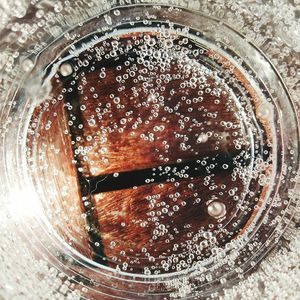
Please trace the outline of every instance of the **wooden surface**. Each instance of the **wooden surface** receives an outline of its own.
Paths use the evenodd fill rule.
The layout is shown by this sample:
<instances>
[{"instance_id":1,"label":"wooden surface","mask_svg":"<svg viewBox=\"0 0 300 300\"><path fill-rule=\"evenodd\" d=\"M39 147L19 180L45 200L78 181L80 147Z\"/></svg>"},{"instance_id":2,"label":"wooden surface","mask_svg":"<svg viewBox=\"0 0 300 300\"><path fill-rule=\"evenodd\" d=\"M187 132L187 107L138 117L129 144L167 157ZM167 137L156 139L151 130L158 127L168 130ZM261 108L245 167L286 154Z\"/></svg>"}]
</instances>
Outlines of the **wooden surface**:
<instances>
[{"instance_id":1,"label":"wooden surface","mask_svg":"<svg viewBox=\"0 0 300 300\"><path fill-rule=\"evenodd\" d=\"M98 71L85 75L85 81L89 83L84 85L81 92L80 103L87 107L82 113L84 128L84 136L83 147L93 147L87 155L88 160L82 164L86 167L86 176L95 176L103 174L147 168L172 163L176 163L178 159L185 161L208 156L212 157L218 153L237 153L233 141L237 137L233 137L232 133L239 130L235 128L227 128L219 122L225 120L237 126L241 125L226 103L226 95L221 95L218 106L213 103L217 98L205 93L202 102L192 105L180 100L184 96L189 100L197 97L198 89L190 90L187 94L185 89L178 88L181 80L177 79L165 84L166 91L158 96L164 96L164 103L150 101L146 104L149 95L144 92L139 85L129 79L126 83L126 89L118 93L117 88L122 85L115 82L115 77L125 75L113 68L106 71L107 75L104 80L100 80ZM211 131L216 136L210 137L206 143L197 143L197 139L200 134L206 134ZM110 97L113 93L124 107L119 110ZM185 142L185 138L190 139L185 143L191 148L183 151L180 145ZM93 116L96 122L95 126L89 126L88 122ZM138 96L133 95L132 86L139 92ZM180 127L183 121L182 115L190 119L184 122L184 126ZM93 100L93 94L101 95L98 100ZM101 113L101 120L97 115L96 111L97 107ZM208 116L207 112L216 114L215 118ZM103 113L107 103L112 106ZM174 95L170 95L171 90L175 90ZM95 88L94 92L89 91L91 87ZM87 137L92 137L91 141L87 141ZM193 112L187 111L192 106ZM154 112L159 117L152 117ZM126 120L126 124L122 124L122 120ZM167 107L172 112L166 112ZM140 106L143 101L146 105ZM84 100L85 96L89 100ZM103 158L107 159L108 163Z\"/></svg>"},{"instance_id":2,"label":"wooden surface","mask_svg":"<svg viewBox=\"0 0 300 300\"><path fill-rule=\"evenodd\" d=\"M246 188L245 183L240 177L233 176L232 165L227 169L222 166L225 162L223 158L232 159L248 151L249 142L244 126L237 115L238 109L225 92L217 96L207 92L201 94L203 99L199 102L191 102L199 96L199 89L180 87L182 80L190 81L189 77L182 74L180 78L170 80L163 83L165 90L155 95L151 91L147 93L142 87L143 80L135 82L129 77L125 85L117 82L116 77L125 75L126 68L116 69L122 61L106 65L106 77L99 79L101 65L93 72L78 71L75 78L66 79L57 77L53 82L53 99L58 99L61 94L62 100L46 108L44 104L36 110L36 116L39 121L32 145L34 158L40 152L43 156L38 161L39 166L38 175L45 187L49 184L63 196L59 197L49 195L49 213L53 214L53 220L55 227L72 246L86 255L97 260L97 249L93 245L97 234L97 243L101 243L101 255L105 255L109 266L122 268L126 262L130 266L124 271L143 272L143 268L153 266L163 272L175 271L175 264L171 265L169 270L161 270L160 265L162 260L171 255L182 254L182 259L187 259L193 243L197 245L203 241L203 232L216 230L220 223L223 227L222 233L218 230L216 243L221 247L243 229L252 211L248 211L237 217L237 199L242 199ZM106 175L117 176L129 172L173 164L207 160L219 156L215 169L206 169L196 177L168 182L158 182L135 186L135 182L123 189L106 191L87 196L88 207L84 204L80 196L87 194L87 183L92 179L103 177L102 185L109 184ZM212 199L226 204L226 215L220 222L208 214L207 205ZM158 70L156 74L144 74L150 82L152 91L158 89L156 79L164 73ZM89 215L87 222L90 227L96 227L91 238L91 231L86 229L84 219L80 216L81 212ZM178 75L181 71L173 64L169 73ZM199 142L198 138L202 134L209 134L207 141ZM244 141L239 149L234 145L237 139ZM210 77L209 82L211 88L218 85ZM44 129L49 119L52 123L49 130ZM211 253L203 249L203 258ZM229 193L233 188L237 188L233 194ZM63 93L63 88L72 90ZM193 261L202 259L194 256ZM136 72L143 72L139 66ZM71 85L72 79L77 83ZM117 90L124 85L125 89ZM51 167L45 168L46 163ZM71 125L66 124L73 120Z\"/></svg>"}]
</instances>

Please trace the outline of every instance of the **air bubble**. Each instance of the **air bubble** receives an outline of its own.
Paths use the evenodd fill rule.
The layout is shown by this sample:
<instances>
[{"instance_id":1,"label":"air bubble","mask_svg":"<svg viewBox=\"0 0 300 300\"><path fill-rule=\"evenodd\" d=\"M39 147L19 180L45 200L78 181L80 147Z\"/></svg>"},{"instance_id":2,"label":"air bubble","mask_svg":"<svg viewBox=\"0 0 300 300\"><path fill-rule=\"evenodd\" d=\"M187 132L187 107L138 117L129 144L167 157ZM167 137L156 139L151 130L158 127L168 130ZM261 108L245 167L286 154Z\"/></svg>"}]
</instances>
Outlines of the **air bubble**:
<instances>
[{"instance_id":1,"label":"air bubble","mask_svg":"<svg viewBox=\"0 0 300 300\"><path fill-rule=\"evenodd\" d=\"M104 15L104 18L106 22L108 25L112 25L112 18L108 15Z\"/></svg>"},{"instance_id":2,"label":"air bubble","mask_svg":"<svg viewBox=\"0 0 300 300\"><path fill-rule=\"evenodd\" d=\"M125 125L127 121L126 118L122 118L120 121L121 126L122 125Z\"/></svg>"},{"instance_id":3,"label":"air bubble","mask_svg":"<svg viewBox=\"0 0 300 300\"><path fill-rule=\"evenodd\" d=\"M262 118L263 119L267 119L271 117L272 115L272 105L269 103L263 103L265 104L260 105L258 109L258 114L257 112L258 117Z\"/></svg>"},{"instance_id":4,"label":"air bubble","mask_svg":"<svg viewBox=\"0 0 300 300\"><path fill-rule=\"evenodd\" d=\"M226 206L222 202L214 201L213 200L208 206L207 210L209 215L217 219L224 217L226 214Z\"/></svg>"},{"instance_id":5,"label":"air bubble","mask_svg":"<svg viewBox=\"0 0 300 300\"><path fill-rule=\"evenodd\" d=\"M93 127L94 126L96 125L96 120L94 119L90 119L88 122L89 126Z\"/></svg>"},{"instance_id":6,"label":"air bubble","mask_svg":"<svg viewBox=\"0 0 300 300\"><path fill-rule=\"evenodd\" d=\"M197 139L197 143L206 143L208 140L208 135L204 133L201 133Z\"/></svg>"},{"instance_id":7,"label":"air bubble","mask_svg":"<svg viewBox=\"0 0 300 300\"><path fill-rule=\"evenodd\" d=\"M22 62L22 67L25 72L29 72L33 69L34 65L33 61L31 59L27 58Z\"/></svg>"},{"instance_id":8,"label":"air bubble","mask_svg":"<svg viewBox=\"0 0 300 300\"><path fill-rule=\"evenodd\" d=\"M61 65L59 69L60 74L65 77L70 76L73 72L73 68L71 64L66 62L62 64Z\"/></svg>"}]
</instances>

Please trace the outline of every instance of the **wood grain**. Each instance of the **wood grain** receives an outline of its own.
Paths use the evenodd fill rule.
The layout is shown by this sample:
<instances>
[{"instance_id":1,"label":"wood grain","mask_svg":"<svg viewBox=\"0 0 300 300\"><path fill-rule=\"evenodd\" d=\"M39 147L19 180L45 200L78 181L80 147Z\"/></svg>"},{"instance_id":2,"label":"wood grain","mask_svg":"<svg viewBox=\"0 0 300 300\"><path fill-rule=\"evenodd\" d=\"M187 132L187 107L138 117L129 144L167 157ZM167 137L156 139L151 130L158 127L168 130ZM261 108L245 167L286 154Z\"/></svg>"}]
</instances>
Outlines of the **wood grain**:
<instances>
[{"instance_id":1,"label":"wood grain","mask_svg":"<svg viewBox=\"0 0 300 300\"><path fill-rule=\"evenodd\" d=\"M175 163L180 159L184 161L208 156L212 157L220 152L227 153L236 153L233 132L241 130L241 123L233 110L234 106L228 108L228 100L226 94L221 95L220 99L204 92L202 103L193 104L193 111L189 111L192 105L180 100L184 95L188 99L196 98L199 90L195 89L187 91L179 86L181 79L176 79L165 84L165 91L162 95L165 100L164 104L149 102L146 106L140 106L150 96L143 89L130 78L126 82L126 89L120 93L116 89L123 85L117 83L115 77L122 76L122 72L114 68L106 70L106 78L100 80L98 71L84 75L84 81L88 83L82 86L80 103L87 108L82 112L84 129L84 138L80 146L93 149L86 154L87 160L83 162L86 177L116 172L142 169L169 163ZM201 133L205 134L211 132L215 134L205 143L197 143L197 138ZM120 99L123 108L117 108L110 96L111 94ZM186 143L191 149L182 150L181 145L187 137L190 140ZM221 120L233 123L232 127L228 128L221 124ZM89 126L89 120L95 119L95 126ZM92 100L95 94L100 95L98 100ZM182 115L188 119L181 128L183 121ZM137 97L133 91L133 86L139 93ZM177 91L171 96L170 94L172 90ZM212 112L217 116L215 118L211 117ZM155 112L158 117L152 117ZM126 124L121 123L125 118ZM214 104L217 99L219 104ZM152 81L153 76L149 75ZM94 88L92 93L90 88ZM170 108L170 112L165 111ZM164 128L161 132L159 128ZM106 108L109 103L110 107Z\"/></svg>"},{"instance_id":2,"label":"wood grain","mask_svg":"<svg viewBox=\"0 0 300 300\"><path fill-rule=\"evenodd\" d=\"M94 196L101 230L101 234L105 253L109 259L114 259L117 265L127 261L134 271L140 272L143 267L154 265L159 268L161 261L171 255L182 254L182 259L186 259L191 252L196 250L194 245L199 245L204 238L200 233L218 229L216 220L207 213L207 201L217 199L226 205L227 214L222 223L225 224L235 217L236 207L236 202L220 187L226 183L226 188L230 189L238 185L242 187L241 179L234 183L225 173L213 177L213 181L216 186L215 190L211 191L208 186L204 186L204 178L200 177L192 181L193 187L190 180L180 182L179 187L171 183L163 184L155 184L121 191L102 193ZM220 246L232 236L218 235L218 241ZM233 235L237 230L229 223L226 228ZM147 258L143 249L147 249L147 253L155 259L155 263ZM214 228L208 227L211 223ZM239 190L236 195L241 195ZM179 246L174 248L175 243ZM160 229L162 225L164 230Z\"/></svg>"},{"instance_id":3,"label":"wood grain","mask_svg":"<svg viewBox=\"0 0 300 300\"><path fill-rule=\"evenodd\" d=\"M144 77L136 82L133 77L128 76L125 84L115 80L119 75L122 79L127 71L123 66L124 60L105 62L105 77L100 79L100 70L104 65L98 62L95 70L91 71L81 68L70 78L66 79L58 76L53 82L52 103L42 105L36 111L37 126L30 144L33 158L41 155L35 175L40 177L44 187L58 191L49 201L49 214L52 214L55 226L68 243L88 257L97 260L97 256L105 255L110 267L122 267L126 263L130 264L127 271L142 273L144 267L153 267L159 269L163 272L175 271L175 264L171 265L169 270L161 270L160 263L170 255L180 255L183 260L188 259L193 244L198 245L203 240L202 233L212 229L217 231L216 243L221 247L240 232L244 227L251 214L251 210L237 216L236 200L244 198L246 186L243 179L232 175L233 168L222 168L222 158L218 163L218 168L207 166L201 174L191 178L136 186L132 181L132 187L87 195L88 209L80 196L87 194L89 181L104 176L103 185L109 184L106 175L155 168L172 164L187 163L197 160L201 161L215 157L241 158L249 149L249 141L243 124L238 113L238 108L225 92L215 95L206 90L201 94L199 88L187 88L179 85L184 81L190 81L191 77L185 75L174 63L168 73L181 76L167 79L163 71L157 69L156 73L146 72L143 67L137 66L136 72ZM220 222L207 213L207 204L214 199L225 204L227 213ZM96 243L85 226L96 227L94 234L99 236L100 245L95 248L88 243ZM94 216L86 224L80 213L88 212ZM218 87L218 83L212 78L208 78L209 88ZM71 61L73 66L77 66L79 60L85 57L86 53ZM157 78L161 78L164 89L159 91ZM240 148L236 147L235 142L238 138L243 141ZM147 92L142 83L147 81L151 88ZM207 136L207 140L200 142L198 137L203 134ZM210 250L203 249L203 256L210 254ZM195 256L191 261L196 261L203 258ZM123 42L128 43L131 37L126 37ZM52 126L45 130L50 120ZM236 187L234 194L228 192ZM221 223L223 231L217 229ZM163 225L163 229L158 229L159 225ZM63 197L63 190L68 188ZM197 101L200 94L202 99ZM62 100L57 101L60 95ZM209 178L209 184L205 183Z\"/></svg>"}]
</instances>

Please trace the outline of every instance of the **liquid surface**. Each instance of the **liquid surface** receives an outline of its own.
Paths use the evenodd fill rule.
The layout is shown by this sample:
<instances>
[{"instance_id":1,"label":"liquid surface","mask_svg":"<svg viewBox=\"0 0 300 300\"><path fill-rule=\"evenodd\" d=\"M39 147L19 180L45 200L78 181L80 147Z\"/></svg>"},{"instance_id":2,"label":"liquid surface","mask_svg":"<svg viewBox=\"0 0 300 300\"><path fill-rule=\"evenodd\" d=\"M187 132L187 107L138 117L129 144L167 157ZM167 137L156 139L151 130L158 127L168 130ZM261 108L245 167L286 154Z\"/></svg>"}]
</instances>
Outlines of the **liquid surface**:
<instances>
[{"instance_id":1,"label":"liquid surface","mask_svg":"<svg viewBox=\"0 0 300 300\"><path fill-rule=\"evenodd\" d=\"M233 64L220 54L210 49L199 41L200 37L163 29L158 31L145 30L125 33L97 40L95 35L91 42L86 38L84 42L75 44L64 55L56 73L51 80L52 88L51 98L41 105L39 115L46 113L45 127L49 135L57 135L57 128L51 129L52 119L61 117L65 118L65 143L70 144L69 160L73 162L79 182L80 204L89 235L89 243L83 247L90 247L91 258L104 265L124 271L149 275L180 271L194 266L200 261L222 251L226 244L246 229L248 220L253 216L263 188L268 182L272 164L270 150L265 143L267 136L262 120L263 113L257 118L250 98L258 96L247 89L247 80L240 75ZM49 66L47 72L53 72L53 67Z\"/></svg>"},{"instance_id":2,"label":"liquid surface","mask_svg":"<svg viewBox=\"0 0 300 300\"><path fill-rule=\"evenodd\" d=\"M297 9L278 2L241 1L234 3L223 1L168 1L182 6L142 4L138 1L81 1L42 1L24 1L24 10L4 4L9 13L18 19L2 20L0 61L1 85L0 90L1 174L0 187L2 191L0 226L2 230L0 253L2 266L1 295L8 299L22 298L81 299L212 299L293 298L297 293L297 271L295 257L299 256L298 227L299 137L297 116L299 112L298 65Z\"/></svg>"}]
</instances>

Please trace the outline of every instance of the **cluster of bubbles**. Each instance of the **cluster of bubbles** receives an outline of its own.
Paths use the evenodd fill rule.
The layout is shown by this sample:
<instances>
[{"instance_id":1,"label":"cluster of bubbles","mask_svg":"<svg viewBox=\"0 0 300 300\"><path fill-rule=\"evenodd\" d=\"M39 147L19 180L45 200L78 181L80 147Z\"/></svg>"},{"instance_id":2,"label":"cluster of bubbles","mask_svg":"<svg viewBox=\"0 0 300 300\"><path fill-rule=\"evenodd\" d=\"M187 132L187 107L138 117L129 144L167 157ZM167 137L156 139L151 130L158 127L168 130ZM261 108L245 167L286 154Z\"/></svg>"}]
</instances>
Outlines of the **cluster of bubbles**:
<instances>
[{"instance_id":1,"label":"cluster of bubbles","mask_svg":"<svg viewBox=\"0 0 300 300\"><path fill-rule=\"evenodd\" d=\"M297 123L299 84L298 38L297 9L285 0L269 3L184 0L161 0L150 6L141 0L92 0L14 1L4 0L2 8L5 12L0 23L1 37L0 65L1 81L1 135L4 141L2 162L4 188L10 191L0 219L0 227L4 228L0 263L4 262L4 271L0 279L8 298L95 299L101 297L135 299L155 298L236 299L262 298L261 290L265 291L265 298L294 298L300 270L295 267L299 253L299 230L290 222L291 216L299 223L298 194L298 131ZM289 224L280 256L264 260L260 271L236 288L231 285L257 267L260 260L275 245L282 246L279 240ZM226 286L231 289L220 296ZM26 176L19 176L24 167ZM293 239L289 247L285 241Z\"/></svg>"},{"instance_id":2,"label":"cluster of bubbles","mask_svg":"<svg viewBox=\"0 0 300 300\"><path fill-rule=\"evenodd\" d=\"M236 88L246 83L234 77L235 67L219 54L189 38L189 29L185 27L175 30L160 27L155 31L136 32L112 36L98 42L95 35L91 43L85 41L84 46L74 44L69 51L69 59L61 63L54 78L54 84L65 83L56 99L65 103L78 171L86 181L99 177L99 185L110 184L103 177L111 175L122 182L122 172L133 172L143 168L152 168L151 174L146 174L143 186L136 186L133 179L131 187L126 189L121 197L94 191L95 195L90 195L94 200L100 223L99 234L104 244L105 261L118 270L126 272L141 272L147 275L178 271L191 268L199 262L223 252L226 243L239 235L260 199L260 195L264 186L268 186L273 163L269 148L262 146L259 134L268 137L262 121L271 110L261 109L256 120L256 112L251 105L253 96L244 87L240 95ZM130 207L121 212L110 212L101 207L105 201L133 202L136 207ZM102 231L101 222L114 222L122 214L119 218L123 233L118 236ZM134 213L139 207L146 206L146 212ZM128 217L130 223L140 225L136 227L127 225ZM137 237L132 237L131 230L136 230ZM259 129L252 121L261 122ZM112 21L107 15L105 19L108 24ZM128 200L127 194L136 200ZM156 182L162 177L164 182ZM115 194L113 186L110 193ZM143 188L150 185L150 190Z\"/></svg>"}]
</instances>

